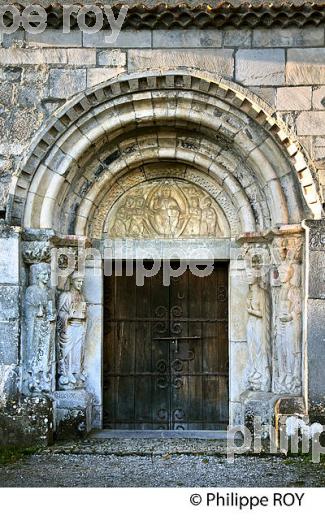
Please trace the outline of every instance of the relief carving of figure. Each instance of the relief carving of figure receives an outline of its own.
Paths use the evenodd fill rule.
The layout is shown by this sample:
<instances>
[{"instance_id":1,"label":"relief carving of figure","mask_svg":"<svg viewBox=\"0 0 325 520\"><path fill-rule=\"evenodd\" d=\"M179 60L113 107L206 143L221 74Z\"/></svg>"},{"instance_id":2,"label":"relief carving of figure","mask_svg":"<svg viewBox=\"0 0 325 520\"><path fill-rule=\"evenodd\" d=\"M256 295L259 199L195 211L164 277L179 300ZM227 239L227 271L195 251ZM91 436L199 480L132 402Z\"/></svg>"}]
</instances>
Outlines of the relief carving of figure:
<instances>
[{"instance_id":1,"label":"relief carving of figure","mask_svg":"<svg viewBox=\"0 0 325 520\"><path fill-rule=\"evenodd\" d=\"M140 196L133 198L132 214L129 223L129 229L128 231L130 236L139 237L143 237L145 233L146 229L145 223L146 215L145 200Z\"/></svg>"},{"instance_id":2,"label":"relief carving of figure","mask_svg":"<svg viewBox=\"0 0 325 520\"><path fill-rule=\"evenodd\" d=\"M55 365L55 311L54 296L52 291L49 287L50 271L50 267L47 263L31 264L30 272L31 284L26 290L24 302L24 309L26 340L26 345L25 358L24 362L27 374L26 383L26 390L33 393L46 392L51 392L54 388L55 383L54 379Z\"/></svg>"},{"instance_id":3,"label":"relief carving of figure","mask_svg":"<svg viewBox=\"0 0 325 520\"><path fill-rule=\"evenodd\" d=\"M269 392L271 380L269 347L270 345L270 325L269 327L270 312L268 295L267 291L263 288L261 277L254 271L248 272L249 288L249 292L247 302L248 319L247 326L247 342L249 357L249 372L248 377L249 389L255 391Z\"/></svg>"},{"instance_id":4,"label":"relief carving of figure","mask_svg":"<svg viewBox=\"0 0 325 520\"><path fill-rule=\"evenodd\" d=\"M157 230L160 234L165 235L174 236L178 226L181 213L181 209L176 199L172 195L170 186L166 184L157 194L154 198L152 204L152 209L154 213L153 218L154 223Z\"/></svg>"},{"instance_id":5,"label":"relief carving of figure","mask_svg":"<svg viewBox=\"0 0 325 520\"><path fill-rule=\"evenodd\" d=\"M172 238L177 238L181 236L194 237L213 237L222 235L218 220L218 215L214 201L201 188L182 181L173 180L164 181L153 181L144 186L136 187L129 192L116 204L113 215L109 232L111 237L151 238L156 236Z\"/></svg>"},{"instance_id":6,"label":"relief carving of figure","mask_svg":"<svg viewBox=\"0 0 325 520\"><path fill-rule=\"evenodd\" d=\"M277 379L275 383L275 391L282 393L299 393L301 389L301 343L302 339L301 316L301 295L300 264L291 262L283 262L279 267L279 277L281 284L275 318L275 346L277 357Z\"/></svg>"},{"instance_id":7,"label":"relief carving of figure","mask_svg":"<svg viewBox=\"0 0 325 520\"><path fill-rule=\"evenodd\" d=\"M191 197L189 211L189 219L185 229L184 234L189 235L197 235L199 234L202 217L202 210L201 210L198 197Z\"/></svg>"},{"instance_id":8,"label":"relief carving of figure","mask_svg":"<svg viewBox=\"0 0 325 520\"><path fill-rule=\"evenodd\" d=\"M200 234L204 236L216 236L216 234L220 234L220 229L217 220L217 215L215 210L212 206L212 200L208 197L203 203L202 216L200 230Z\"/></svg>"},{"instance_id":9,"label":"relief carving of figure","mask_svg":"<svg viewBox=\"0 0 325 520\"><path fill-rule=\"evenodd\" d=\"M87 310L87 306L82 292L83 278L79 273L74 273L70 278L70 289L62 293L59 298L57 331L58 335L58 374L59 378L58 383L60 390L67 390L83 388L86 380L86 375L84 371L84 353L86 326Z\"/></svg>"}]
</instances>

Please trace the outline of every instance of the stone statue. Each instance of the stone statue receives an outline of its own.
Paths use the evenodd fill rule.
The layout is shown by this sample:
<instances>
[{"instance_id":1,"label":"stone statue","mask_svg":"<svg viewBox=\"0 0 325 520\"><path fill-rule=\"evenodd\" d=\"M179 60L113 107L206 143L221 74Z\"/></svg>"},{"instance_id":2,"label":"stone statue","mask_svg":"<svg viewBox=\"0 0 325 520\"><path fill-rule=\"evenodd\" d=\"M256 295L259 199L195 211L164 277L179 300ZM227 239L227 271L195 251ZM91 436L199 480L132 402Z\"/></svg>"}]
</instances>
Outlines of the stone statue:
<instances>
[{"instance_id":1,"label":"stone statue","mask_svg":"<svg viewBox=\"0 0 325 520\"><path fill-rule=\"evenodd\" d=\"M270 317L269 301L267 292L262 286L261 277L253 271L247 273L249 282L249 292L247 302L248 319L247 326L247 342L249 357L249 368L248 381L249 389L255 391L269 392L271 380L270 361L270 325L269 321Z\"/></svg>"},{"instance_id":2,"label":"stone statue","mask_svg":"<svg viewBox=\"0 0 325 520\"><path fill-rule=\"evenodd\" d=\"M26 385L26 390L33 393L48 392L54 391L55 381L55 322L56 318L55 313L54 295L48 285L50 277L50 266L45 263L31 264L30 272L31 284L26 290L24 302L24 309L26 340L25 358L24 363L26 368L27 378L24 378Z\"/></svg>"},{"instance_id":3,"label":"stone statue","mask_svg":"<svg viewBox=\"0 0 325 520\"><path fill-rule=\"evenodd\" d=\"M275 383L275 391L282 393L296 394L301 392L301 342L302 338L301 319L301 297L300 264L288 262L283 262L279 267L279 277L281 284L275 318L275 346L277 358L277 379Z\"/></svg>"},{"instance_id":4,"label":"stone statue","mask_svg":"<svg viewBox=\"0 0 325 520\"><path fill-rule=\"evenodd\" d=\"M84 351L86 327L87 307L82 291L83 281L83 277L75 271L70 278L70 289L60 294L58 305L58 320L57 324L58 346L58 385L60 390L83 389L86 378L84 370Z\"/></svg>"}]
</instances>

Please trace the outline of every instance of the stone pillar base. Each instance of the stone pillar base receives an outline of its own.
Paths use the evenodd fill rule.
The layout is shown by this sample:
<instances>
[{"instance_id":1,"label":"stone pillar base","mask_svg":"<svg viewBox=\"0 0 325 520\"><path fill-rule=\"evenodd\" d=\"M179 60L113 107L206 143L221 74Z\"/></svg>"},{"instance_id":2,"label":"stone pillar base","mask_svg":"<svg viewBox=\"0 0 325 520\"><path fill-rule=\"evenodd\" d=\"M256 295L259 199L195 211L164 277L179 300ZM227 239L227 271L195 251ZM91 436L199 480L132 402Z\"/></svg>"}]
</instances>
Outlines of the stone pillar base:
<instances>
[{"instance_id":1,"label":"stone pillar base","mask_svg":"<svg viewBox=\"0 0 325 520\"><path fill-rule=\"evenodd\" d=\"M53 393L54 405L55 431L55 438L59 440L79 438L83 438L91 431L92 415L92 396L86 390L69 390L67 391L57 391Z\"/></svg>"},{"instance_id":2,"label":"stone pillar base","mask_svg":"<svg viewBox=\"0 0 325 520\"><path fill-rule=\"evenodd\" d=\"M27 447L45 447L53 443L53 403L52 399L43 395L38 396L28 396L10 400L0 410L0 445L4 446Z\"/></svg>"},{"instance_id":3,"label":"stone pillar base","mask_svg":"<svg viewBox=\"0 0 325 520\"><path fill-rule=\"evenodd\" d=\"M254 420L258 418L261 426L269 425L274 426L275 422L275 404L279 397L279 396L269 392L252 391L248 390L241 394L240 399L243 404L245 425L253 434L254 424Z\"/></svg>"}]
</instances>

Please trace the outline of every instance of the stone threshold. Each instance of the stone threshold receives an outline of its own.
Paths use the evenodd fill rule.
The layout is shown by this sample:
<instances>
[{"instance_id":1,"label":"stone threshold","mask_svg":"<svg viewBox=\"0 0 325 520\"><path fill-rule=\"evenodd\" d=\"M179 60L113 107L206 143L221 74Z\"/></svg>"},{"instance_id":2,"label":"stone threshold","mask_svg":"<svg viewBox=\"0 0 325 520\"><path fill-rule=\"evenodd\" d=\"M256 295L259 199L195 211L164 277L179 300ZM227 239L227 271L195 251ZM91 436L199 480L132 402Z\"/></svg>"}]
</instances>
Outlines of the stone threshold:
<instances>
[{"instance_id":1,"label":"stone threshold","mask_svg":"<svg viewBox=\"0 0 325 520\"><path fill-rule=\"evenodd\" d=\"M181 430L104 430L96 431L90 434L88 438L101 440L108 439L204 439L223 440L227 440L227 430L220 430L216 431L208 430L187 430L189 431Z\"/></svg>"}]
</instances>

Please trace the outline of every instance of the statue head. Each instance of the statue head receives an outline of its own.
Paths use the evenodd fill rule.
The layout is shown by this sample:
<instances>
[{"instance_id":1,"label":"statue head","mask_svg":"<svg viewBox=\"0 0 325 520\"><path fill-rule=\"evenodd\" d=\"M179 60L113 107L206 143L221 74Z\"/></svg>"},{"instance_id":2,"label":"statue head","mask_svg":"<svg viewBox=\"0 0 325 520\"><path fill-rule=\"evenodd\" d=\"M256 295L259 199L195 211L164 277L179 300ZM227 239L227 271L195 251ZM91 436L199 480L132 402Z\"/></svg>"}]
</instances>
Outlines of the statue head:
<instances>
[{"instance_id":1,"label":"statue head","mask_svg":"<svg viewBox=\"0 0 325 520\"><path fill-rule=\"evenodd\" d=\"M80 292L82 288L84 282L84 278L80 273L76 272L74 272L71 276L71 284L73 288Z\"/></svg>"},{"instance_id":2,"label":"statue head","mask_svg":"<svg viewBox=\"0 0 325 520\"><path fill-rule=\"evenodd\" d=\"M171 190L169 186L170 185L164 185L162 189L162 194L165 198L169 198L171 195Z\"/></svg>"},{"instance_id":3,"label":"statue head","mask_svg":"<svg viewBox=\"0 0 325 520\"><path fill-rule=\"evenodd\" d=\"M199 199L196 197L192 197L191 200L191 206L194 208L198 208L199 206Z\"/></svg>"},{"instance_id":4,"label":"statue head","mask_svg":"<svg viewBox=\"0 0 325 520\"><path fill-rule=\"evenodd\" d=\"M48 283L50 278L50 268L49 264L42 262L43 263L33 264L30 269L30 281L31 285L41 284L45 286L49 284Z\"/></svg>"},{"instance_id":5,"label":"statue head","mask_svg":"<svg viewBox=\"0 0 325 520\"><path fill-rule=\"evenodd\" d=\"M205 199L204 202L204 207L208 207L207 208L211 207L212 203L212 201L209 197Z\"/></svg>"}]
</instances>

